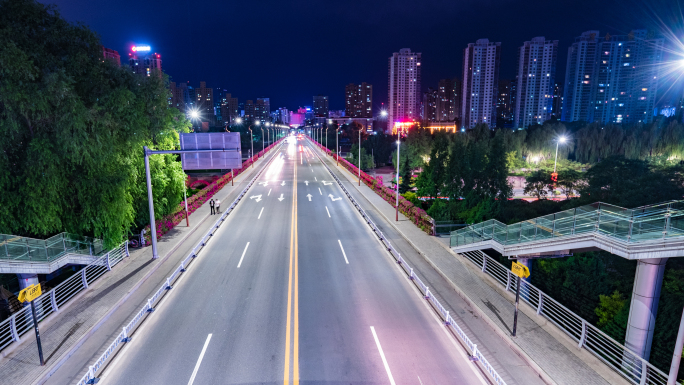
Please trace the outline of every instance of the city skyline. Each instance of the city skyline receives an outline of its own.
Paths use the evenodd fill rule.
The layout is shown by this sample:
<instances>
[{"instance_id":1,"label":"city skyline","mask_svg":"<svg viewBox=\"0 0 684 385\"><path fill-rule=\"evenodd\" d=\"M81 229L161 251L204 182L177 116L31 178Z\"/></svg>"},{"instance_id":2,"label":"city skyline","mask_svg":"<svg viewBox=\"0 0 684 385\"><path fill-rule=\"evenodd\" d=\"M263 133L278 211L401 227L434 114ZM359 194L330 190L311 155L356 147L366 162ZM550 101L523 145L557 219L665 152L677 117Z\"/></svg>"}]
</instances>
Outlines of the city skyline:
<instances>
[{"instance_id":1,"label":"city skyline","mask_svg":"<svg viewBox=\"0 0 684 385\"><path fill-rule=\"evenodd\" d=\"M104 46L117 50L125 58L132 44L148 44L164 58L164 69L176 83L189 81L194 84L204 81L213 86L225 88L242 99L269 96L273 105L293 108L310 104L312 95L330 95L330 109L344 109L343 86L349 83L367 82L376 86L373 103L376 110L388 100L386 62L388 56L406 46L424 55L423 85L437 84L440 79L459 77L462 72L462 52L468 43L484 38L502 43L500 79L513 79L515 75L517 50L524 42L537 35L559 41L559 49L556 82L564 81L568 48L583 31L598 30L615 35L627 34L633 29L642 28L651 29L660 27L654 13L667 24L668 18L680 13L674 4L665 2L624 4L617 1L547 5L542 16L529 12L536 2L521 7L505 1L494 1L478 6L478 12L489 11L490 23L477 23L477 12L466 5L434 3L424 11L408 12L412 7L380 2L369 5L364 17L357 15L365 4L352 1L346 8L303 2L303 7L291 7L274 2L266 4L266 9L274 11L254 16L250 4L237 4L233 7L212 5L200 2L190 7L176 5L172 2L162 9L143 3L135 3L136 12L131 14L125 4L106 1L96 4L55 0L61 14L71 21L84 23L101 35ZM220 26L239 36L253 32L263 41L282 41L301 46L297 55L286 49L281 55L244 45L237 49L222 50ZM416 21L425 24L417 29L405 29L393 24L390 17L412 15ZM191 20L199 17L206 19L206 32L193 31ZM366 24L378 24L386 28L372 28L379 30L362 39L359 34ZM461 22L449 26L447 15L457 16ZM179 23L178 9L182 9L188 26ZM309 32L317 27L326 30L324 35ZM343 28L346 22L359 27L352 29ZM224 25L219 21L227 17L230 22ZM387 11L389 17L375 18ZM230 15L240 14L239 19Z\"/></svg>"}]
</instances>

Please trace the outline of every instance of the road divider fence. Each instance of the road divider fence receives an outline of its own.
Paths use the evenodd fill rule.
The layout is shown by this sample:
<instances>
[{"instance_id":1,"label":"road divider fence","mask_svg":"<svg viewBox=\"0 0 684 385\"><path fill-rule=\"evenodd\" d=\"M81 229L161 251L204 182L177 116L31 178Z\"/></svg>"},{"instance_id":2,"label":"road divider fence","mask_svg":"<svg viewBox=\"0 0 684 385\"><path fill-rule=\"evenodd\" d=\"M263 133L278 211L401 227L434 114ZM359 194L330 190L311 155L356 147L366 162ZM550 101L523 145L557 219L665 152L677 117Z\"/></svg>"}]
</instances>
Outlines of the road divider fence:
<instances>
[{"instance_id":1,"label":"road divider fence","mask_svg":"<svg viewBox=\"0 0 684 385\"><path fill-rule=\"evenodd\" d=\"M505 381L497 372L493 366L482 353L478 350L477 346L466 334L455 321L448 311L444 308L436 297L416 274L399 252L392 246L390 242L345 187L342 182L332 171L321 158L321 162L360 214L376 236L402 269L414 283L426 300L431 304L447 327L456 335L467 348L471 360L479 363L485 371L497 385L506 385Z\"/></svg>"},{"instance_id":2,"label":"road divider fence","mask_svg":"<svg viewBox=\"0 0 684 385\"><path fill-rule=\"evenodd\" d=\"M520 298L536 311L536 314L545 318L558 327L577 343L578 349L585 349L591 353L630 382L636 384L666 385L669 376L609 336L598 328L582 318L525 280L521 280ZM459 253L475 265L484 273L490 276L508 292L515 292L517 283L520 278L499 262L480 250Z\"/></svg>"}]
</instances>

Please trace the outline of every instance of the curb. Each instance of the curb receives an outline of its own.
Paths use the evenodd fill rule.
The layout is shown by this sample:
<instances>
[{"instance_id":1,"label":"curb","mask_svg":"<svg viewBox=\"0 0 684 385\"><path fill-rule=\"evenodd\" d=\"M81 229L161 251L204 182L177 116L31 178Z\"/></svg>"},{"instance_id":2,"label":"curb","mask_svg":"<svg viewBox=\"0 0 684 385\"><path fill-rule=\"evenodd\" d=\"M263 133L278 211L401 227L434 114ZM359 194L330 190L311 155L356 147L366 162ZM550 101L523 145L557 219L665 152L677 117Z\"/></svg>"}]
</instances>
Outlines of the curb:
<instances>
[{"instance_id":1,"label":"curb","mask_svg":"<svg viewBox=\"0 0 684 385\"><path fill-rule=\"evenodd\" d=\"M209 218L210 214L206 214L193 229L189 232L163 257L159 259L158 263L139 280L125 295L114 304L106 314L99 319L95 325L94 325L79 338L69 350L60 355L57 361L49 367L49 370L32 382L32 384L42 385L84 344L86 340L96 332L130 296L134 294L140 286L148 280L159 268L187 239L191 235Z\"/></svg>"},{"instance_id":2,"label":"curb","mask_svg":"<svg viewBox=\"0 0 684 385\"><path fill-rule=\"evenodd\" d=\"M438 267L397 227L393 224L391 220L386 217L362 192L358 190L358 186L350 181L345 174L345 179L353 185L356 190L385 220L388 223L405 239L418 254L422 256L429 265L443 277L456 292L486 323L524 362L528 364L539 377L543 381L549 385L558 385L555 381L513 341L471 300L456 284L452 282L450 278Z\"/></svg>"}]
</instances>

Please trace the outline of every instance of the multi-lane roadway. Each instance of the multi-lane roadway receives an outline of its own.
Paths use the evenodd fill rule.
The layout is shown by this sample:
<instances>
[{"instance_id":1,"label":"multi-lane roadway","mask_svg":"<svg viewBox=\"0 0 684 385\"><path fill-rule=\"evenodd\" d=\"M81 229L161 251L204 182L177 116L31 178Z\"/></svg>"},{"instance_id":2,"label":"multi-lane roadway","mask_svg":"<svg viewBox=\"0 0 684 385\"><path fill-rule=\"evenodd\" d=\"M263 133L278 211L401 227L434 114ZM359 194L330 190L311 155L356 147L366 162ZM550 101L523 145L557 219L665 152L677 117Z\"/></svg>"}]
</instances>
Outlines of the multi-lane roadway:
<instances>
[{"instance_id":1,"label":"multi-lane roadway","mask_svg":"<svg viewBox=\"0 0 684 385\"><path fill-rule=\"evenodd\" d=\"M486 378L440 321L380 244L305 141L290 137L245 198L231 214L196 260L106 370L99 384L314 384L488 384Z\"/></svg>"}]
</instances>

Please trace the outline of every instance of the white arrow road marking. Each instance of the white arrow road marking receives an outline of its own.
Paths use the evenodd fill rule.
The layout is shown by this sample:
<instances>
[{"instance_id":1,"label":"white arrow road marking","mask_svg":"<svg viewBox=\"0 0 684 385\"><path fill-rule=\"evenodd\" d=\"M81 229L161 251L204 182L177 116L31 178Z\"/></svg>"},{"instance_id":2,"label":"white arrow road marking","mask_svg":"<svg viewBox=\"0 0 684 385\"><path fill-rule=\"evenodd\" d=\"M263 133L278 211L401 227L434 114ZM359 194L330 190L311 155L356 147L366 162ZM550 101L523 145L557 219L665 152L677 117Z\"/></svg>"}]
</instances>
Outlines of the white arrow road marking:
<instances>
[{"instance_id":1,"label":"white arrow road marking","mask_svg":"<svg viewBox=\"0 0 684 385\"><path fill-rule=\"evenodd\" d=\"M308 187L308 183L310 182L306 181L305 182L305 183Z\"/></svg>"},{"instance_id":2,"label":"white arrow road marking","mask_svg":"<svg viewBox=\"0 0 684 385\"><path fill-rule=\"evenodd\" d=\"M207 348L212 336L212 334L208 334L208 336L202 350L197 362L190 379L188 383L188 385L192 385L194 381L202 360Z\"/></svg>"},{"instance_id":3,"label":"white arrow road marking","mask_svg":"<svg viewBox=\"0 0 684 385\"><path fill-rule=\"evenodd\" d=\"M282 201L284 199L283 194L282 192L281 195L278 199L280 201Z\"/></svg>"},{"instance_id":4,"label":"white arrow road marking","mask_svg":"<svg viewBox=\"0 0 684 385\"><path fill-rule=\"evenodd\" d=\"M240 268L242 262L247 250L250 243L251 242L247 242L246 246L244 250L237 266L237 268Z\"/></svg>"},{"instance_id":5,"label":"white arrow road marking","mask_svg":"<svg viewBox=\"0 0 684 385\"><path fill-rule=\"evenodd\" d=\"M251 196L250 199L252 199L256 198L256 202L259 202L261 199L262 194L261 196L261 194L256 196Z\"/></svg>"},{"instance_id":6,"label":"white arrow road marking","mask_svg":"<svg viewBox=\"0 0 684 385\"><path fill-rule=\"evenodd\" d=\"M258 217L259 220L263 212L264 209L263 206Z\"/></svg>"},{"instance_id":7,"label":"white arrow road marking","mask_svg":"<svg viewBox=\"0 0 684 385\"><path fill-rule=\"evenodd\" d=\"M259 185L263 185L264 187L267 186L268 182L269 181L264 181L266 182L258 182Z\"/></svg>"},{"instance_id":8,"label":"white arrow road marking","mask_svg":"<svg viewBox=\"0 0 684 385\"><path fill-rule=\"evenodd\" d=\"M330 182L322 181L323 184L327 186L328 185L332 185L332 182Z\"/></svg>"},{"instance_id":9,"label":"white arrow road marking","mask_svg":"<svg viewBox=\"0 0 684 385\"><path fill-rule=\"evenodd\" d=\"M343 199L339 197L338 198L334 198L332 194L329 194L329 196L333 202L339 200Z\"/></svg>"},{"instance_id":10,"label":"white arrow road marking","mask_svg":"<svg viewBox=\"0 0 684 385\"><path fill-rule=\"evenodd\" d=\"M284 180L283 182L282 180L281 186L284 186L285 184Z\"/></svg>"},{"instance_id":11,"label":"white arrow road marking","mask_svg":"<svg viewBox=\"0 0 684 385\"><path fill-rule=\"evenodd\" d=\"M395 385L395 383L388 364L376 333L374 328L375 327L371 326L370 327L378 349L389 379L391 385Z\"/></svg>"},{"instance_id":12,"label":"white arrow road marking","mask_svg":"<svg viewBox=\"0 0 684 385\"><path fill-rule=\"evenodd\" d=\"M331 216L329 211L326 205L326 211L330 219Z\"/></svg>"},{"instance_id":13,"label":"white arrow road marking","mask_svg":"<svg viewBox=\"0 0 684 385\"><path fill-rule=\"evenodd\" d=\"M344 258L347 264L349 264L346 254L340 240L338 238L338 242L342 251Z\"/></svg>"},{"instance_id":14,"label":"white arrow road marking","mask_svg":"<svg viewBox=\"0 0 684 385\"><path fill-rule=\"evenodd\" d=\"M311 201L312 195L311 194L307 194L308 200Z\"/></svg>"},{"instance_id":15,"label":"white arrow road marking","mask_svg":"<svg viewBox=\"0 0 684 385\"><path fill-rule=\"evenodd\" d=\"M267 195L268 196L270 196L270 193L272 189L269 189L269 191Z\"/></svg>"},{"instance_id":16,"label":"white arrow road marking","mask_svg":"<svg viewBox=\"0 0 684 385\"><path fill-rule=\"evenodd\" d=\"M322 192L319 186L318 190L319 188L319 194L322 195Z\"/></svg>"}]
</instances>

